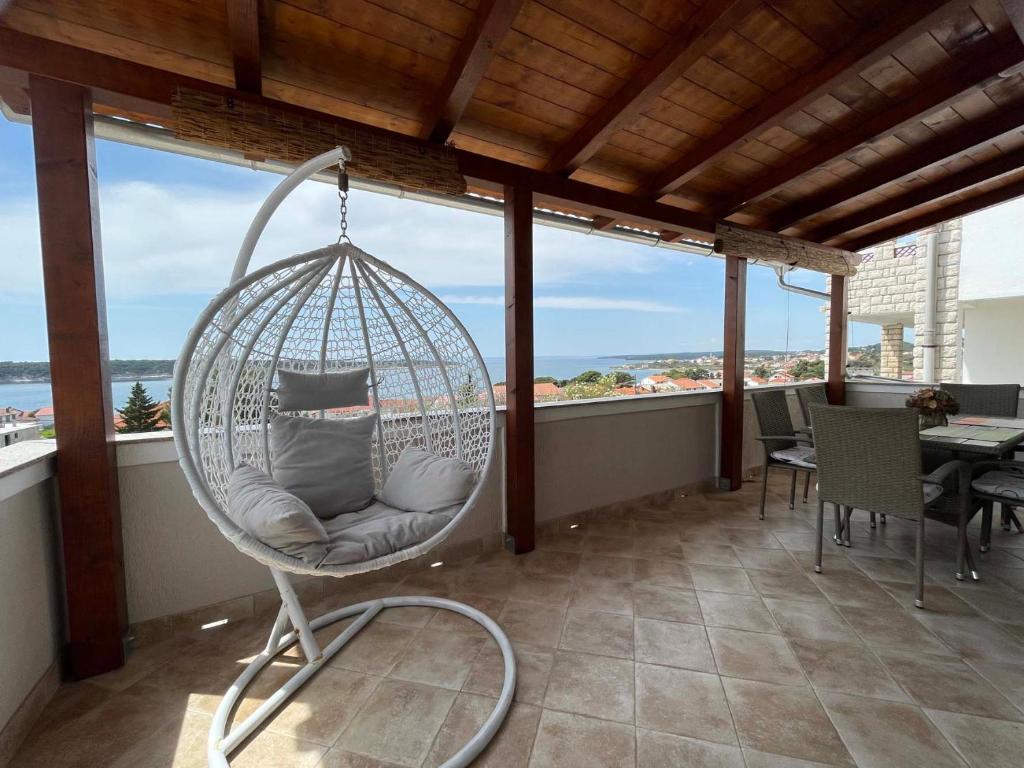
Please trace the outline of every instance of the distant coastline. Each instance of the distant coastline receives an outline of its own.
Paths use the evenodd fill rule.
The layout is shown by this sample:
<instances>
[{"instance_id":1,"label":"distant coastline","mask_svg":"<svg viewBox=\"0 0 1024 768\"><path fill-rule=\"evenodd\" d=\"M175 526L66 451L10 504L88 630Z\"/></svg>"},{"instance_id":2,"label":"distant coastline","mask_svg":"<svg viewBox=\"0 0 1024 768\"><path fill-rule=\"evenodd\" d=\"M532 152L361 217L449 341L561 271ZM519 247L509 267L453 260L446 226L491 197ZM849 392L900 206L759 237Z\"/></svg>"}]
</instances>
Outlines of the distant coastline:
<instances>
[{"instance_id":1,"label":"distant coastline","mask_svg":"<svg viewBox=\"0 0 1024 768\"><path fill-rule=\"evenodd\" d=\"M172 377L173 373L174 360L117 360L109 360L111 380L116 381L158 380ZM49 361L0 361L0 384L36 384L51 383Z\"/></svg>"}]
</instances>

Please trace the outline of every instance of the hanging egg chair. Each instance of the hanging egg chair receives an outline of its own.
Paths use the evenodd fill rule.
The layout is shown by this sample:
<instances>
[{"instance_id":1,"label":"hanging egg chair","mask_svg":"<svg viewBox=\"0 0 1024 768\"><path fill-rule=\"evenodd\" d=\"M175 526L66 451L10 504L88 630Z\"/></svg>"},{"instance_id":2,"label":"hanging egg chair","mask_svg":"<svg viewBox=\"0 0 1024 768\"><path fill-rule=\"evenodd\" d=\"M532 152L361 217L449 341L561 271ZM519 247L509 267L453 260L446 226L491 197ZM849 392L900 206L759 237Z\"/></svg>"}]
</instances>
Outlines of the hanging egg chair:
<instances>
[{"instance_id":1,"label":"hanging egg chair","mask_svg":"<svg viewBox=\"0 0 1024 768\"><path fill-rule=\"evenodd\" d=\"M425 554L445 540L473 506L494 456L495 410L489 376L474 342L458 319L438 298L412 279L353 245L346 235L347 149L340 147L300 165L274 189L251 224L237 258L230 285L214 298L195 324L176 363L172 399L172 424L181 466L197 500L217 527L240 551L268 566L283 600L267 644L227 692L214 717L208 745L209 765L225 767L230 753L385 607L425 606L458 612L485 627L503 653L505 681L495 708L476 735L443 765L449 768L468 765L492 739L510 707L515 685L514 657L507 637L494 621L471 606L432 596L381 597L307 619L288 574L341 577L381 569ZM252 253L270 217L289 192L308 177L337 165L342 231L337 243L247 272ZM245 688L275 656L296 643L301 646L307 663L247 718L228 732L229 718ZM323 649L313 631L353 615L359 617Z\"/></svg>"}]
</instances>

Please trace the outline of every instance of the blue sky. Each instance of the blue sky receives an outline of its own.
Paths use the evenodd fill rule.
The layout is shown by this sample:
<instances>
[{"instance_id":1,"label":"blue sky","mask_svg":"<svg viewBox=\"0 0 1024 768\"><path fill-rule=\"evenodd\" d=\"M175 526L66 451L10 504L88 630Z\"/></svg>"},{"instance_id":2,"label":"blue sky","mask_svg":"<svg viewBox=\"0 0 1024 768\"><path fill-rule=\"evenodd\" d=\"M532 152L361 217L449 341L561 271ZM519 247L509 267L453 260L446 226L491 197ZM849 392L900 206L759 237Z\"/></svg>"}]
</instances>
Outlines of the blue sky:
<instances>
[{"instance_id":1,"label":"blue sky","mask_svg":"<svg viewBox=\"0 0 1024 768\"><path fill-rule=\"evenodd\" d=\"M174 358L187 330L208 299L225 285L243 232L263 197L281 178L276 175L101 141L97 150L111 357ZM714 350L722 347L723 261L539 226L535 228L535 333L537 354L554 356ZM500 218L353 190L350 206L350 233L356 245L409 273L446 300L464 321L486 357L503 355L502 227ZM0 359L47 359L30 128L0 120L0 252L5 298L0 305ZM748 279L748 348L786 349L823 348L824 320L820 302L778 290L772 270L752 266ZM337 239L337 202L332 186L308 181L278 211L256 253L256 263L268 263ZM825 286L822 275L797 271L792 281L817 288ZM876 329L853 329L853 344L877 342Z\"/></svg>"}]
</instances>

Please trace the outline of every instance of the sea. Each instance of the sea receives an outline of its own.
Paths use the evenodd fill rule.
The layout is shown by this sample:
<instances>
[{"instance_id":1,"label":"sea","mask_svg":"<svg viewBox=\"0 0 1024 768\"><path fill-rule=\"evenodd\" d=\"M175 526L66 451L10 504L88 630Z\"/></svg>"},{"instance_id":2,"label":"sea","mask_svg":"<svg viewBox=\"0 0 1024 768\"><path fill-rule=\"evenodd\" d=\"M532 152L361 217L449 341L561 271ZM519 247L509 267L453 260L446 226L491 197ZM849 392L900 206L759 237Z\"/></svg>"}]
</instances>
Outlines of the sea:
<instances>
[{"instance_id":1,"label":"sea","mask_svg":"<svg viewBox=\"0 0 1024 768\"><path fill-rule=\"evenodd\" d=\"M535 377L548 376L558 379L572 378L587 370L596 370L602 373L610 372L627 363L626 359L613 357L557 356L540 356L535 358ZM52 405L51 387L48 382L0 384L0 408L7 406L28 411ZM152 399L159 402L169 399L170 379L142 379L143 385ZM114 407L120 410L127 401L134 380L112 381L112 396ZM506 377L505 357L486 357L485 362L492 382L504 381ZM662 369L632 369L628 371L639 379L655 373L660 373Z\"/></svg>"}]
</instances>

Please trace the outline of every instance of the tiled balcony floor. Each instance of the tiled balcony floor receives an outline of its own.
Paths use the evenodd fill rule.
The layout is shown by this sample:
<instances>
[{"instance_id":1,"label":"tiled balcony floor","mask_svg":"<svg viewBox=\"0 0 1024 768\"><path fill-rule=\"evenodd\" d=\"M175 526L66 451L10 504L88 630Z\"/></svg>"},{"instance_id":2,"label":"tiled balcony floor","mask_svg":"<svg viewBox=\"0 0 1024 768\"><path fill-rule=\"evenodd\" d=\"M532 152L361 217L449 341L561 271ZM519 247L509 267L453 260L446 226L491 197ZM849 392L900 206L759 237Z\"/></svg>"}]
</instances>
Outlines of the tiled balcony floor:
<instances>
[{"instance_id":1,"label":"tiled balcony floor","mask_svg":"<svg viewBox=\"0 0 1024 768\"><path fill-rule=\"evenodd\" d=\"M770 768L821 766L1021 766L1024 751L1024 537L995 531L993 552L978 558L984 581L958 584L952 577L953 529L929 522L927 609L912 608L913 529L895 520L873 532L858 512L852 550L826 542L825 574L812 573L813 504L787 511L782 478L772 489L767 521L757 521L755 483L736 494L691 495L666 509L641 508L620 519L595 520L542 539L535 553L519 558L499 554L390 581L386 574L342 588L314 608L317 612L385 593L446 595L477 605L499 621L517 647L520 680L516 703L497 739L477 764L502 767L695 766ZM492 641L462 619L422 608L386 611L233 758L233 766L349 768L438 765L466 741L490 711L501 682L500 657ZM263 617L142 649L116 674L63 688L14 762L18 766L203 767L210 716L245 655L261 648L272 617ZM243 715L277 685L296 660L283 658L241 706Z\"/></svg>"}]
</instances>

